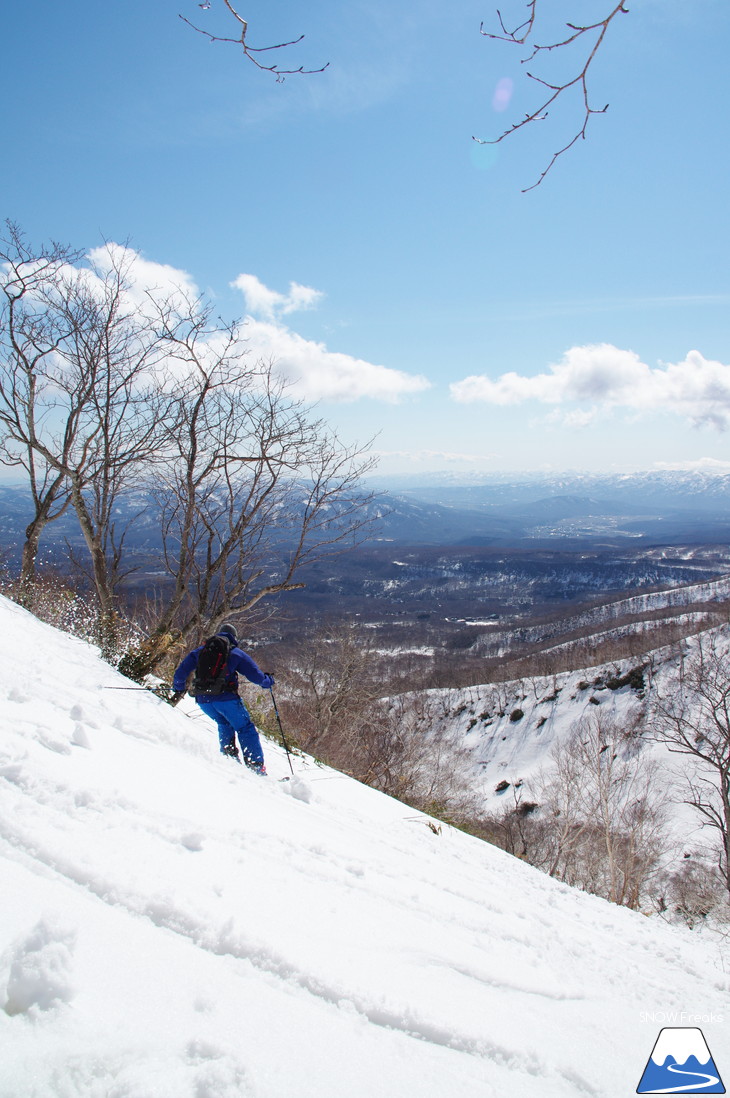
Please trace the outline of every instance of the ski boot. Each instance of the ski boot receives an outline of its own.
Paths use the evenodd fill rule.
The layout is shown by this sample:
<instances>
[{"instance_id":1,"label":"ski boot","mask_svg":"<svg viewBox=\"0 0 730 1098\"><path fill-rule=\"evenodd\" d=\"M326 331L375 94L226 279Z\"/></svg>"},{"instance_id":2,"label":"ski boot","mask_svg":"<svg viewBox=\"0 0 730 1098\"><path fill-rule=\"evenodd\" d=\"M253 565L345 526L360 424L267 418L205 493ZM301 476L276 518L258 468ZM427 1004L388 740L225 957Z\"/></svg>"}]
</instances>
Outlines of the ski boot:
<instances>
[{"instance_id":1,"label":"ski boot","mask_svg":"<svg viewBox=\"0 0 730 1098\"><path fill-rule=\"evenodd\" d=\"M254 760L251 756L244 753L243 760L246 766L255 773L261 776L267 776L267 772L263 760Z\"/></svg>"}]
</instances>

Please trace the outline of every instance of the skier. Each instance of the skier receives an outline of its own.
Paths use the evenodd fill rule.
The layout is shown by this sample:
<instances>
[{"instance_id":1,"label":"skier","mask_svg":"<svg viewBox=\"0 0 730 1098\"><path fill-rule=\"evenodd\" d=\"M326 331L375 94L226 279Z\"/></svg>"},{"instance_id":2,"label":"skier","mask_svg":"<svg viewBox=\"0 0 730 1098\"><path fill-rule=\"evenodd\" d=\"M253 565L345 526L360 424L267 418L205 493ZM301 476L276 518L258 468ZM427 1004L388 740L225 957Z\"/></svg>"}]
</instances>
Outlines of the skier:
<instances>
[{"instance_id":1,"label":"skier","mask_svg":"<svg viewBox=\"0 0 730 1098\"><path fill-rule=\"evenodd\" d=\"M273 676L261 671L253 659L239 648L235 626L224 622L216 635L188 654L177 667L173 680L173 689L179 698L185 692L187 681L192 672L197 671L191 690L199 707L217 723L221 753L241 761L234 737L237 732L244 763L258 774L266 774L260 738L251 718L238 693L238 673L264 689L271 689L274 684Z\"/></svg>"}]
</instances>

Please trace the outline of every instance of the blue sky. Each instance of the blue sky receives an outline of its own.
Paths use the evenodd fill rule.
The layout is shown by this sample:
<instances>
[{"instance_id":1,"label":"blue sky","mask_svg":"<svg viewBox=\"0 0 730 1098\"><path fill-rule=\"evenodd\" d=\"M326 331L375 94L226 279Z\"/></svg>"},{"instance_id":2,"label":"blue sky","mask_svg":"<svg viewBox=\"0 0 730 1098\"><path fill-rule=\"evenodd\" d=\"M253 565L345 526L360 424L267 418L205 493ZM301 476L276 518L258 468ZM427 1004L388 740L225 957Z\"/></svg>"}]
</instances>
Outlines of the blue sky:
<instances>
[{"instance_id":1,"label":"blue sky","mask_svg":"<svg viewBox=\"0 0 730 1098\"><path fill-rule=\"evenodd\" d=\"M593 105L611 107L591 120L588 138L560 160L541 186L523 195L581 120L577 101L497 147L475 145L472 135L491 139L536 104L537 87L525 78L518 49L482 38L479 22L494 26L494 6L484 0L393 0L241 3L250 43L266 45L304 33L304 42L278 59L293 66L330 64L325 73L275 81L246 62L235 47L210 43L177 18L181 13L215 34L236 31L220 0L204 11L195 0L30 1L4 5L0 18L3 169L0 214L18 221L34 241L52 237L91 250L104 239L128 242L150 262L175 269L215 297L223 315L248 315L252 354L275 355L297 388L350 441L376 435L382 473L433 470L632 469L678 464L730 469L727 428L730 419L728 140L730 9L724 0L635 0L615 22L594 67ZM550 0L552 15L573 22L606 14L611 0ZM512 98L503 112L495 108L495 91L512 80ZM519 19L527 6L502 2L505 17Z\"/></svg>"}]
</instances>

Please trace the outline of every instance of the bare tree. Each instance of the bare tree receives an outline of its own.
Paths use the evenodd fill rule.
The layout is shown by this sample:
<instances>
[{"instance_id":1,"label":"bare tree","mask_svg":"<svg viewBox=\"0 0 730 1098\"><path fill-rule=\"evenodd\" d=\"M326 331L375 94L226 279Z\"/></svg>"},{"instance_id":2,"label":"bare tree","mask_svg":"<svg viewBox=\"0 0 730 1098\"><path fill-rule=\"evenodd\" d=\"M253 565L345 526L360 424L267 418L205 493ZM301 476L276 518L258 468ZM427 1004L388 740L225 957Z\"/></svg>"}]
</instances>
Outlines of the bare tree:
<instances>
[{"instance_id":1,"label":"bare tree","mask_svg":"<svg viewBox=\"0 0 730 1098\"><path fill-rule=\"evenodd\" d=\"M43 524L70 504L76 513L88 558L88 571L99 605L99 640L107 657L115 650L118 588L130 568L124 540L133 516L120 527L116 517L123 499L127 516L136 492L141 510L156 496L163 560L170 579L152 622L150 642L132 658L138 675L155 668L175 640L196 638L228 617L248 615L262 599L302 586L302 568L357 543L374 520L368 508L372 495L360 489L360 478L372 465L367 446L346 445L293 396L272 366L251 360L240 324L214 320L210 305L179 289L141 291L134 274L135 252L110 244L77 268L59 247L31 258L18 233L11 237L15 261L3 280L6 309L0 377L0 420L5 461L23 465L31 477L38 506L26 571L30 576Z\"/></svg>"},{"instance_id":2,"label":"bare tree","mask_svg":"<svg viewBox=\"0 0 730 1098\"><path fill-rule=\"evenodd\" d=\"M666 874L661 883L661 893L656 900L659 913L669 912L671 916L678 916L691 930L709 919L717 927L727 927L730 913L727 903L727 890L719 879L714 865L706 859L704 851L693 850L685 852L677 870Z\"/></svg>"},{"instance_id":3,"label":"bare tree","mask_svg":"<svg viewBox=\"0 0 730 1098\"><path fill-rule=\"evenodd\" d=\"M28 479L34 512L26 528L21 563L20 600L31 605L40 540L46 525L62 515L70 503L69 486L63 469L50 462L34 447L33 440L40 433L43 419L51 413L46 381L50 361L69 335L68 327L55 311L47 308L47 288L55 282L64 266L78 261L81 254L55 242L36 250L32 248L18 226L8 220L0 246L0 397L0 460L6 465L23 469ZM62 451L66 453L74 433L74 416L71 412L64 422L57 425ZM54 409L55 418L60 419L58 409Z\"/></svg>"},{"instance_id":4,"label":"bare tree","mask_svg":"<svg viewBox=\"0 0 730 1098\"><path fill-rule=\"evenodd\" d=\"M303 65L295 69L282 69L275 63L266 65L264 55L298 45L306 36L301 35L295 39L263 47L252 47L248 41L248 21L242 17L229 0L222 0L223 5L236 24L237 33L234 38L215 34L193 23L182 14L178 17L194 30L208 38L209 42L232 44L240 48L245 58L260 70L274 74L278 82L283 82L286 75L321 73L328 67L329 62L317 69L305 69ZM205 0L197 6L206 11L211 9L211 0Z\"/></svg>"},{"instance_id":5,"label":"bare tree","mask_svg":"<svg viewBox=\"0 0 730 1098\"><path fill-rule=\"evenodd\" d=\"M539 794L544 800L546 813L552 822L550 852L546 854L543 867L550 875L565 880L570 878L576 855L592 822L593 805L585 783L583 773L585 760L582 751L575 749L583 746L579 733L575 733L570 740L557 746L550 755L554 768L548 778L543 778Z\"/></svg>"},{"instance_id":6,"label":"bare tree","mask_svg":"<svg viewBox=\"0 0 730 1098\"><path fill-rule=\"evenodd\" d=\"M557 102L575 90L581 101L581 123L570 140L555 153L535 183L524 189L523 193L539 186L560 157L586 136L588 125L593 115L605 113L609 104L599 108L591 106L588 84L591 68L616 15L629 13L624 0L613 5L603 18L586 25L566 23L567 34L545 44L536 44L534 38L538 17L538 0L528 0L528 18L513 29L508 29L499 9L497 13L500 33L486 32L482 23L481 34L490 39L510 43L526 49L526 53L521 62L525 65L558 51L568 54L574 44L585 44L586 48L572 75L552 82L528 70L527 76L546 90L538 105L494 140L473 139L481 144L498 144L530 124L545 120ZM543 2L541 10L547 5Z\"/></svg>"},{"instance_id":7,"label":"bare tree","mask_svg":"<svg viewBox=\"0 0 730 1098\"><path fill-rule=\"evenodd\" d=\"M672 691L656 692L657 696L653 716L653 734L658 741L666 744L671 752L688 756L694 764L686 773L686 802L698 812L704 825L716 832L720 847L718 868L725 887L730 894L730 674L727 667L728 655L724 636L714 631L701 637L693 647L686 646L679 666L678 681Z\"/></svg>"},{"instance_id":8,"label":"bare tree","mask_svg":"<svg viewBox=\"0 0 730 1098\"><path fill-rule=\"evenodd\" d=\"M24 549L23 579L26 584L32 579L39 537L44 525L70 505L75 510L90 562L90 575L99 605L99 641L106 656L112 654L115 641L116 589L121 579L123 535L113 520L121 493L129 491L158 452L165 400L154 373L157 345L155 333L131 297L127 250L107 247L99 262L76 268L71 261L79 256L57 247L40 253L45 262L31 256L16 230L11 231L15 267L9 265L4 284L8 312L3 330L8 352L1 363L0 406L6 460L23 465L29 475L37 512Z\"/></svg>"},{"instance_id":9,"label":"bare tree","mask_svg":"<svg viewBox=\"0 0 730 1098\"><path fill-rule=\"evenodd\" d=\"M442 695L423 690L398 695L381 702L371 721L361 729L359 768L354 775L370 785L448 823L460 824L474 816L481 798L473 781L473 756L461 733L448 719L448 700Z\"/></svg>"},{"instance_id":10,"label":"bare tree","mask_svg":"<svg viewBox=\"0 0 730 1098\"><path fill-rule=\"evenodd\" d=\"M476 813L478 797L472 778L473 756L450 719L448 698L441 693L414 691L387 697L392 657L379 652L370 630L365 633L358 622L325 626L295 646L290 655L282 704L288 725L296 730L299 746L363 782L443 820L458 823Z\"/></svg>"},{"instance_id":11,"label":"bare tree","mask_svg":"<svg viewBox=\"0 0 730 1098\"><path fill-rule=\"evenodd\" d=\"M377 652L372 632L350 622L323 623L297 639L288 649L278 653L279 665L285 675L286 685L280 700L288 726L296 730L297 744L314 756L350 773L360 772L363 749L363 732L382 715L380 703L385 675L382 656Z\"/></svg>"},{"instance_id":12,"label":"bare tree","mask_svg":"<svg viewBox=\"0 0 730 1098\"><path fill-rule=\"evenodd\" d=\"M114 517L121 499L148 482L154 462L161 457L164 425L175 403L160 386L157 371L161 358L160 341L149 321L130 296L129 268L132 260L125 250L107 248L105 269L94 267L91 284L84 276L69 285L61 303L74 327L73 344L65 348L57 385L72 397L83 393L79 436L65 469L71 488L71 497L91 563L91 574L100 609L100 640L107 656L114 651L117 588L124 577L123 555L125 536L134 516L120 529Z\"/></svg>"},{"instance_id":13,"label":"bare tree","mask_svg":"<svg viewBox=\"0 0 730 1098\"><path fill-rule=\"evenodd\" d=\"M623 725L600 711L578 722L568 740L558 745L553 753L554 769L544 779L539 794L548 820L553 820L549 845L542 851L543 869L560 879L599 894L616 903L636 908L649 882L658 873L665 840L664 832L666 799L656 763L644 755L637 733L639 717Z\"/></svg>"},{"instance_id":14,"label":"bare tree","mask_svg":"<svg viewBox=\"0 0 730 1098\"><path fill-rule=\"evenodd\" d=\"M372 523L368 507L372 495L359 489L360 478L373 465L365 447L343 445L321 420L312 417L302 402L293 399L271 366L252 361L240 325L216 322L204 301L178 301L161 306L157 319L175 389L177 410L164 424L166 461L157 478L155 494L162 527L163 561L170 580L169 594L150 627L150 641L132 657L136 677L160 665L167 650L181 640L198 639L227 618L245 618L262 599L303 586L300 572L308 564L354 545Z\"/></svg>"}]
</instances>

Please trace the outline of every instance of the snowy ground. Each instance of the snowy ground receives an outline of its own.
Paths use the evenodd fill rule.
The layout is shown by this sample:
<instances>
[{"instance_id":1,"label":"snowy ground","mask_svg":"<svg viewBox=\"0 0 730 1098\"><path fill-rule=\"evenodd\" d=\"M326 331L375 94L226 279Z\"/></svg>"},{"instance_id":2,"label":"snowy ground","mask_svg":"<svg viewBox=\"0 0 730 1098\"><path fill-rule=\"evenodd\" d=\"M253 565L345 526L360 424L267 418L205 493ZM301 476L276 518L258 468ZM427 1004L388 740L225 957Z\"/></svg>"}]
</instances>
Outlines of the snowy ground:
<instances>
[{"instance_id":1,"label":"snowy ground","mask_svg":"<svg viewBox=\"0 0 730 1098\"><path fill-rule=\"evenodd\" d=\"M502 852L444 827L438 836L410 809L331 771L297 760L298 780L282 784L287 762L272 746L266 749L270 778L260 779L218 755L214 735L204 718L172 709L146 692L107 689L126 685L89 647L36 622L21 609L0 599L0 881L0 1098L445 1098L575 1098L633 1095L667 1012L685 1012L676 1025L701 1025L720 1072L730 1077L730 979L717 946L560 885Z\"/></svg>"},{"instance_id":2,"label":"snowy ground","mask_svg":"<svg viewBox=\"0 0 730 1098\"><path fill-rule=\"evenodd\" d=\"M607 684L646 664L646 657L635 657L574 671L464 688L449 688L430 691L434 711L440 724L463 740L473 753L477 788L483 792L487 806L494 812L513 802L513 787L521 788L524 801L539 797L539 779L551 770L551 751L570 737L579 722L600 716L615 721L618 727L629 728L635 720L642 721L644 749L662 765L666 786L676 794L672 812L683 835L698 839L701 833L696 813L683 804L685 795L683 776L693 764L687 757L671 752L666 746L652 740L650 714L653 691L658 690L666 697L676 690L679 661L675 650L667 648L652 652L653 667L644 671L644 690L625 684L616 689ZM730 661L730 634L726 627L709 631L727 652ZM510 785L503 793L496 793L496 786L505 781ZM687 640L690 651L697 643L697 637Z\"/></svg>"}]
</instances>

